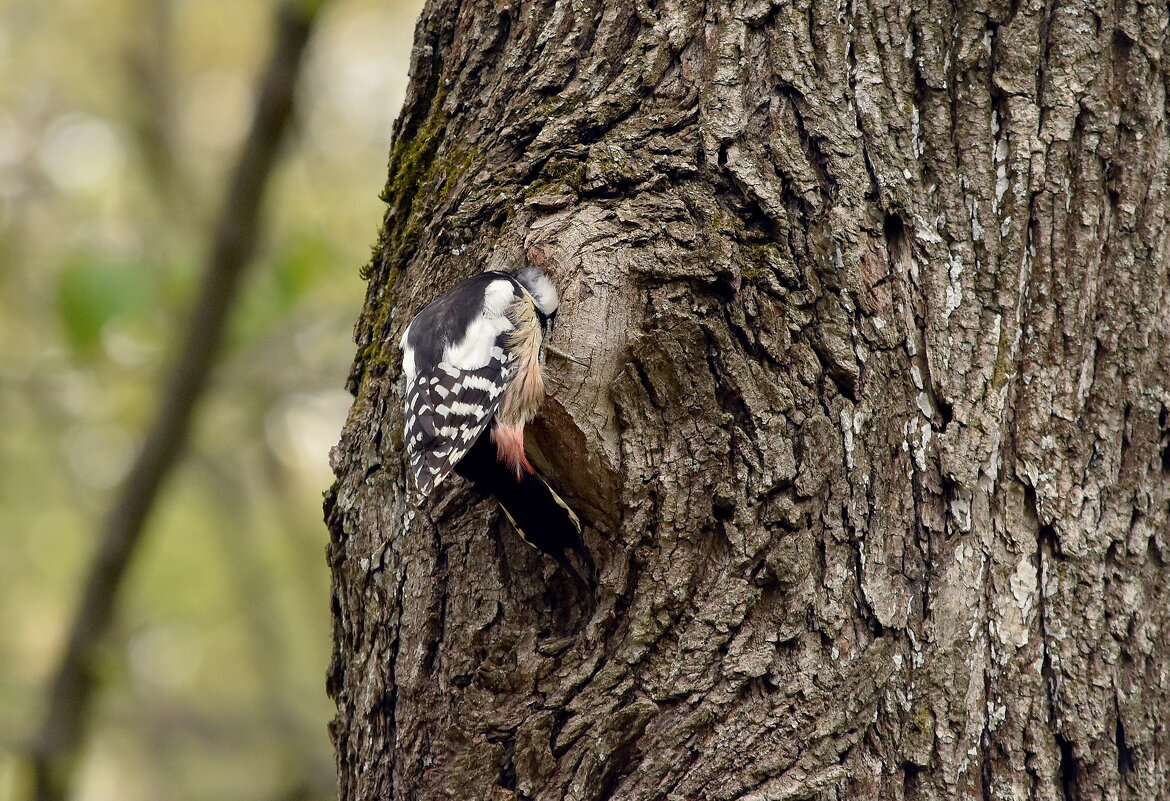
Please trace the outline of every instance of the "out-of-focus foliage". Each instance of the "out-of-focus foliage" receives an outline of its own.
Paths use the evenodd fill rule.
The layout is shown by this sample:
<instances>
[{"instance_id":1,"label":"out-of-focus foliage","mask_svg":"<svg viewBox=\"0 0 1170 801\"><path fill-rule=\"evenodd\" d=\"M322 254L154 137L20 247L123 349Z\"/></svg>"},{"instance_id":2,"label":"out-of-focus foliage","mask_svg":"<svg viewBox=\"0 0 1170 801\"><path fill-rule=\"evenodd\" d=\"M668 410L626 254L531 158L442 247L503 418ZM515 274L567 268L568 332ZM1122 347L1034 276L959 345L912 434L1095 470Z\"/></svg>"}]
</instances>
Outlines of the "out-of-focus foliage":
<instances>
[{"instance_id":1,"label":"out-of-focus foliage","mask_svg":"<svg viewBox=\"0 0 1170 801\"><path fill-rule=\"evenodd\" d=\"M268 197L265 238L183 463L162 495L120 601L117 627L98 667L104 683L94 712L78 792L83 801L330 798L335 784L326 724L333 713L322 684L330 649L328 587L319 494L328 484L327 450L335 441L350 399L341 387L352 356L351 330L365 290L357 274L376 236L390 127L404 90L412 30L422 0L330 0L318 24L301 90L298 118ZM253 82L268 52L274 8L272 0L0 0L0 799L21 797L26 784L18 754L38 722L44 682L54 665L103 516L153 412L159 387L192 300L228 170L249 119Z\"/></svg>"}]
</instances>

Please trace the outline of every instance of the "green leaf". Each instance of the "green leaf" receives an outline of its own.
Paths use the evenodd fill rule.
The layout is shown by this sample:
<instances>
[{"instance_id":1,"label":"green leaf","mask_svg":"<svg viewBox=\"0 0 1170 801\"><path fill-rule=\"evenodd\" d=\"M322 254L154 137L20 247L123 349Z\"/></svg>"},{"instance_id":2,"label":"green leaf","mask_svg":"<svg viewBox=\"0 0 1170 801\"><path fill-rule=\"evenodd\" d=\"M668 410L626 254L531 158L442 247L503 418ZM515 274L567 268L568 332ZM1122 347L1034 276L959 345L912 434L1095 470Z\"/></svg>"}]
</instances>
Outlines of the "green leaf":
<instances>
[{"instance_id":1,"label":"green leaf","mask_svg":"<svg viewBox=\"0 0 1170 801\"><path fill-rule=\"evenodd\" d=\"M100 343L103 327L113 318L133 314L146 308L152 294L151 278L143 264L111 261L95 254L77 257L66 266L58 279L56 305L67 340L74 349L83 352L93 351Z\"/></svg>"}]
</instances>

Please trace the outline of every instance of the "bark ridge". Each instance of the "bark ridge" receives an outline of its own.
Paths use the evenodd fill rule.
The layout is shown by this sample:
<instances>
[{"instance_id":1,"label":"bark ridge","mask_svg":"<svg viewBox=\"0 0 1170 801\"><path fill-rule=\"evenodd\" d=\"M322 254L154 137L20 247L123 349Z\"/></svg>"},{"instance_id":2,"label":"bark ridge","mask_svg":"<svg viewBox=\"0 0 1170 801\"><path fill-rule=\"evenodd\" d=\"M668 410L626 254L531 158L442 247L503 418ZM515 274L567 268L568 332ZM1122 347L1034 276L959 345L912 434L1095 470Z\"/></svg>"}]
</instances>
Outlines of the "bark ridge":
<instances>
[{"instance_id":1,"label":"bark ridge","mask_svg":"<svg viewBox=\"0 0 1170 801\"><path fill-rule=\"evenodd\" d=\"M327 497L336 638L329 682L343 798L668 799L1147 799L1170 794L1167 531L1170 526L1170 278L1165 7L1118 0L776 2L431 0L418 27L410 91L393 135L383 232L372 259L351 384L356 400L333 462L338 481ZM596 598L583 598L500 522L492 507L455 482L422 512L407 508L397 338L416 310L467 275L527 259L555 276L563 299L553 342L591 364L549 363L550 397L535 425L535 459L585 521L601 575Z\"/></svg>"}]
</instances>

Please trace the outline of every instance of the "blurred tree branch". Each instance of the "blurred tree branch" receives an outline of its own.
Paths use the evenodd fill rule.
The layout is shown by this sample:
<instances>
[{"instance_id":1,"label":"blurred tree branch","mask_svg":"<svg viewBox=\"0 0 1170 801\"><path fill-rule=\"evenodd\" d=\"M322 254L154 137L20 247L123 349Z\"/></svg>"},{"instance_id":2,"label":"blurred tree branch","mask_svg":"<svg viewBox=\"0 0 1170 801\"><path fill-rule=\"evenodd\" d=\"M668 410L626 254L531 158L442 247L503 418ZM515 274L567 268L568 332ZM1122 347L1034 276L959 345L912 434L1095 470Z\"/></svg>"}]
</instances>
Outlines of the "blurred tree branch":
<instances>
[{"instance_id":1,"label":"blurred tree branch","mask_svg":"<svg viewBox=\"0 0 1170 801\"><path fill-rule=\"evenodd\" d=\"M156 196L164 202L166 211L173 212L177 209L176 201L181 202L179 161L176 157L176 99L173 32L174 0L140 0L140 12L146 23L125 55L127 75L138 101L133 111L134 121L133 127L148 175L154 186Z\"/></svg>"},{"instance_id":2,"label":"blurred tree branch","mask_svg":"<svg viewBox=\"0 0 1170 801\"><path fill-rule=\"evenodd\" d=\"M269 62L261 78L249 132L232 174L207 262L201 291L187 328L183 345L161 396L157 416L109 514L72 623L62 657L49 686L43 722L29 750L33 769L33 797L41 801L60 801L70 785L95 684L93 656L108 629L121 583L163 482L175 466L187 440L196 403L205 389L233 302L257 242L263 194L278 155L280 141L292 115L296 83L306 45L321 2L317 0L289 0L277 12L275 41Z\"/></svg>"}]
</instances>

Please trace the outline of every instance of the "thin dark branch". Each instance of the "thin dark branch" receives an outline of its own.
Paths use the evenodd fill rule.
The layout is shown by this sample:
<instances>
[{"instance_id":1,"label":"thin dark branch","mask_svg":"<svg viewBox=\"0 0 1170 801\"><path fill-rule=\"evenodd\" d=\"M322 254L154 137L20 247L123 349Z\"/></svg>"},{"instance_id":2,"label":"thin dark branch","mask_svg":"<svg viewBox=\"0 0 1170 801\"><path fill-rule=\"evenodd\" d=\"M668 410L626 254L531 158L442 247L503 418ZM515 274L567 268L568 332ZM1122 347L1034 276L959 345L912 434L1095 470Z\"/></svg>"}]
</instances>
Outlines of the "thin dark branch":
<instances>
[{"instance_id":1,"label":"thin dark branch","mask_svg":"<svg viewBox=\"0 0 1170 801\"><path fill-rule=\"evenodd\" d=\"M277 14L275 45L262 78L249 133L234 169L206 265L205 278L178 357L161 398L157 416L108 516L61 659L50 685L43 723L31 747L34 798L40 801L60 801L66 794L78 753L95 684L93 666L95 651L109 627L120 585L160 488L184 449L196 404L205 387L237 292L256 245L263 193L278 155L280 141L290 119L302 57L319 4L294 1L283 6Z\"/></svg>"}]
</instances>

